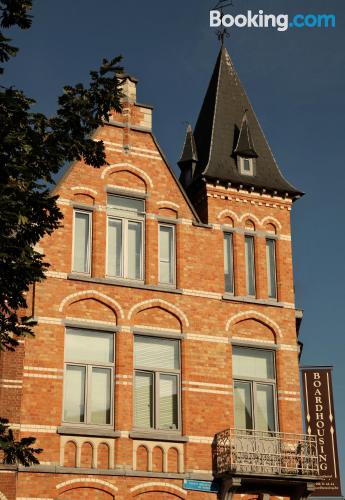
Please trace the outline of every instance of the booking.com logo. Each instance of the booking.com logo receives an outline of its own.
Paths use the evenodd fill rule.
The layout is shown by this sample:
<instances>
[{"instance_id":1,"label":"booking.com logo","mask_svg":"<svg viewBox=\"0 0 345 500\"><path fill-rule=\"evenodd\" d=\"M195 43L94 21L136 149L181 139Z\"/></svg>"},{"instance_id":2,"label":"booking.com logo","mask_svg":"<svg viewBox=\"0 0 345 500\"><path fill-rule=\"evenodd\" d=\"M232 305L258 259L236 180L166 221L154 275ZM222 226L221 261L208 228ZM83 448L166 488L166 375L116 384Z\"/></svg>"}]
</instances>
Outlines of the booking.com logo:
<instances>
[{"instance_id":1,"label":"booking.com logo","mask_svg":"<svg viewBox=\"0 0 345 500\"><path fill-rule=\"evenodd\" d=\"M272 14L265 14L262 9L257 12L259 13L254 13L249 9L246 14L239 14L234 16L230 14L224 14L219 10L210 10L210 27L218 27L222 26L226 28L234 26L241 28L275 28L279 31L286 31L290 28L334 28L336 25L336 18L335 14L296 14L290 19L288 14L280 14L276 15Z\"/></svg>"}]
</instances>

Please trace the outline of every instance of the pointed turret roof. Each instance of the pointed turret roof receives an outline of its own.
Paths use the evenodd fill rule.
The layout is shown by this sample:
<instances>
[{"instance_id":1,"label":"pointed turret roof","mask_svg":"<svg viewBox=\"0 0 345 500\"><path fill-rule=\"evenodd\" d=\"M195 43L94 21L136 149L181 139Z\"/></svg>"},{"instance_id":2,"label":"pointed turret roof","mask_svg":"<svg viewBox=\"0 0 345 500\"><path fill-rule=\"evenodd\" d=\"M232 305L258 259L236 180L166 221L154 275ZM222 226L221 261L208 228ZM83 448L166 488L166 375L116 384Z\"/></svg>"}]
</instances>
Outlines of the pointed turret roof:
<instances>
[{"instance_id":1,"label":"pointed turret roof","mask_svg":"<svg viewBox=\"0 0 345 500\"><path fill-rule=\"evenodd\" d=\"M236 146L234 150L235 154L247 157L256 157L258 156L255 150L251 134L247 116L247 111L245 111L243 117L239 134Z\"/></svg>"},{"instance_id":2,"label":"pointed turret roof","mask_svg":"<svg viewBox=\"0 0 345 500\"><path fill-rule=\"evenodd\" d=\"M283 176L274 158L247 96L238 77L226 48L222 47L219 53L216 63L202 106L195 128L194 135L198 160L193 177L193 181L201 177L208 179L215 179L237 185L243 185L274 192L287 193L293 196L304 194L290 184ZM240 173L237 160L238 155L256 157L255 171L253 176L244 175Z\"/></svg>"},{"instance_id":3,"label":"pointed turret roof","mask_svg":"<svg viewBox=\"0 0 345 500\"><path fill-rule=\"evenodd\" d=\"M185 163L193 161L195 162L198 161L197 151L196 149L195 140L193 135L193 131L191 126L190 123L187 127L185 140L180 160L178 162L179 165Z\"/></svg>"}]
</instances>

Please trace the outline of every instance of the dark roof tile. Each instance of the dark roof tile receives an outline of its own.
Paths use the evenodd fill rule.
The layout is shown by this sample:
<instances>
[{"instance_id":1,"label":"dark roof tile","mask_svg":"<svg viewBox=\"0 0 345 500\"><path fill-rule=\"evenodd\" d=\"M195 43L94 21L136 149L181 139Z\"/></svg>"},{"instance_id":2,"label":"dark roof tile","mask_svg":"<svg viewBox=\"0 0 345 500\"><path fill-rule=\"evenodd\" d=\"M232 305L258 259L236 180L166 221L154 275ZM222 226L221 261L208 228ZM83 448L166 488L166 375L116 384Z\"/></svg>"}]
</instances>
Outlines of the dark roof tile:
<instances>
[{"instance_id":1,"label":"dark roof tile","mask_svg":"<svg viewBox=\"0 0 345 500\"><path fill-rule=\"evenodd\" d=\"M286 180L280 171L274 158L247 96L237 75L227 50L222 46L217 60L195 128L194 136L198 160L193 177L193 181L201 177L250 186L259 189L263 189L285 193L295 196L303 194ZM242 175L238 168L236 156L239 154L256 156L256 168L253 176Z\"/></svg>"}]
</instances>

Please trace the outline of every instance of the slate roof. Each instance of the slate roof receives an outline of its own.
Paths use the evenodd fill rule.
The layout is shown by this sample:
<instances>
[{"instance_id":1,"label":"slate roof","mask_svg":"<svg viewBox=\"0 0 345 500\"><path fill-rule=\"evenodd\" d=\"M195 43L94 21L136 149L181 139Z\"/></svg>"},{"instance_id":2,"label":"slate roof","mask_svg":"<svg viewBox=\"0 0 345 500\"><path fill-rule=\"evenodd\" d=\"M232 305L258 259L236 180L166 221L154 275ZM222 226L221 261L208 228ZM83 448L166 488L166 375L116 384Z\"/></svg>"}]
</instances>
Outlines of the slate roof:
<instances>
[{"instance_id":1,"label":"slate roof","mask_svg":"<svg viewBox=\"0 0 345 500\"><path fill-rule=\"evenodd\" d=\"M194 136L198 160L193 177L193 182L201 177L208 179L215 179L237 185L249 186L258 189L265 188L267 191L285 193L295 196L303 194L286 180L280 171L258 122L249 100L238 77L226 48L222 47L219 53L217 60L202 106L195 128ZM256 156L254 176L242 175L239 171L236 156L241 153L245 156Z\"/></svg>"},{"instance_id":2,"label":"slate roof","mask_svg":"<svg viewBox=\"0 0 345 500\"><path fill-rule=\"evenodd\" d=\"M180 165L187 162L194 161L198 161L198 159L195 142L191 125L187 126L185 141L182 152L181 157L178 163Z\"/></svg>"}]
</instances>

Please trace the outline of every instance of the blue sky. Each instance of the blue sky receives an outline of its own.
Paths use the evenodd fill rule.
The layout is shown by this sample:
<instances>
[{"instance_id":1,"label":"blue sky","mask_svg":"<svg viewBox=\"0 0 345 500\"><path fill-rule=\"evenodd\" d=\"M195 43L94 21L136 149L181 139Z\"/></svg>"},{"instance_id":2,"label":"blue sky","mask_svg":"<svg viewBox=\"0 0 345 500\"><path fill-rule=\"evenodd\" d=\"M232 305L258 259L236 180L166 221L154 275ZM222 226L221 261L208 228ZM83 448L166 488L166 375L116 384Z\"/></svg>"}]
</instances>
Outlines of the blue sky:
<instances>
[{"instance_id":1,"label":"blue sky","mask_svg":"<svg viewBox=\"0 0 345 500\"><path fill-rule=\"evenodd\" d=\"M261 9L268 13L336 13L337 24L335 29L296 29L280 32L273 29L232 29L226 44L278 162L287 179L308 194L293 206L293 244L295 281L297 304L305 310L300 339L304 342L303 364L334 365L334 384L338 441L342 469L345 469L345 362L345 327L343 317L345 306L344 224L345 212L344 184L345 180L344 127L345 105L345 1L335 0L234 0L234 13ZM109 0L75 0L71 1L35 0L33 28L26 32L12 31L16 43L20 48L20 54L8 64L3 83L16 85L38 101L37 109L52 114L63 85L87 81L89 70L97 68L102 58L123 54L125 69L139 78L138 101L154 105L154 131L171 164L175 165L181 149L186 121L195 123L218 51L218 43L213 30L208 27L208 10L216 5L216 0L180 0L173 2L151 0L124 2Z\"/></svg>"}]
</instances>

